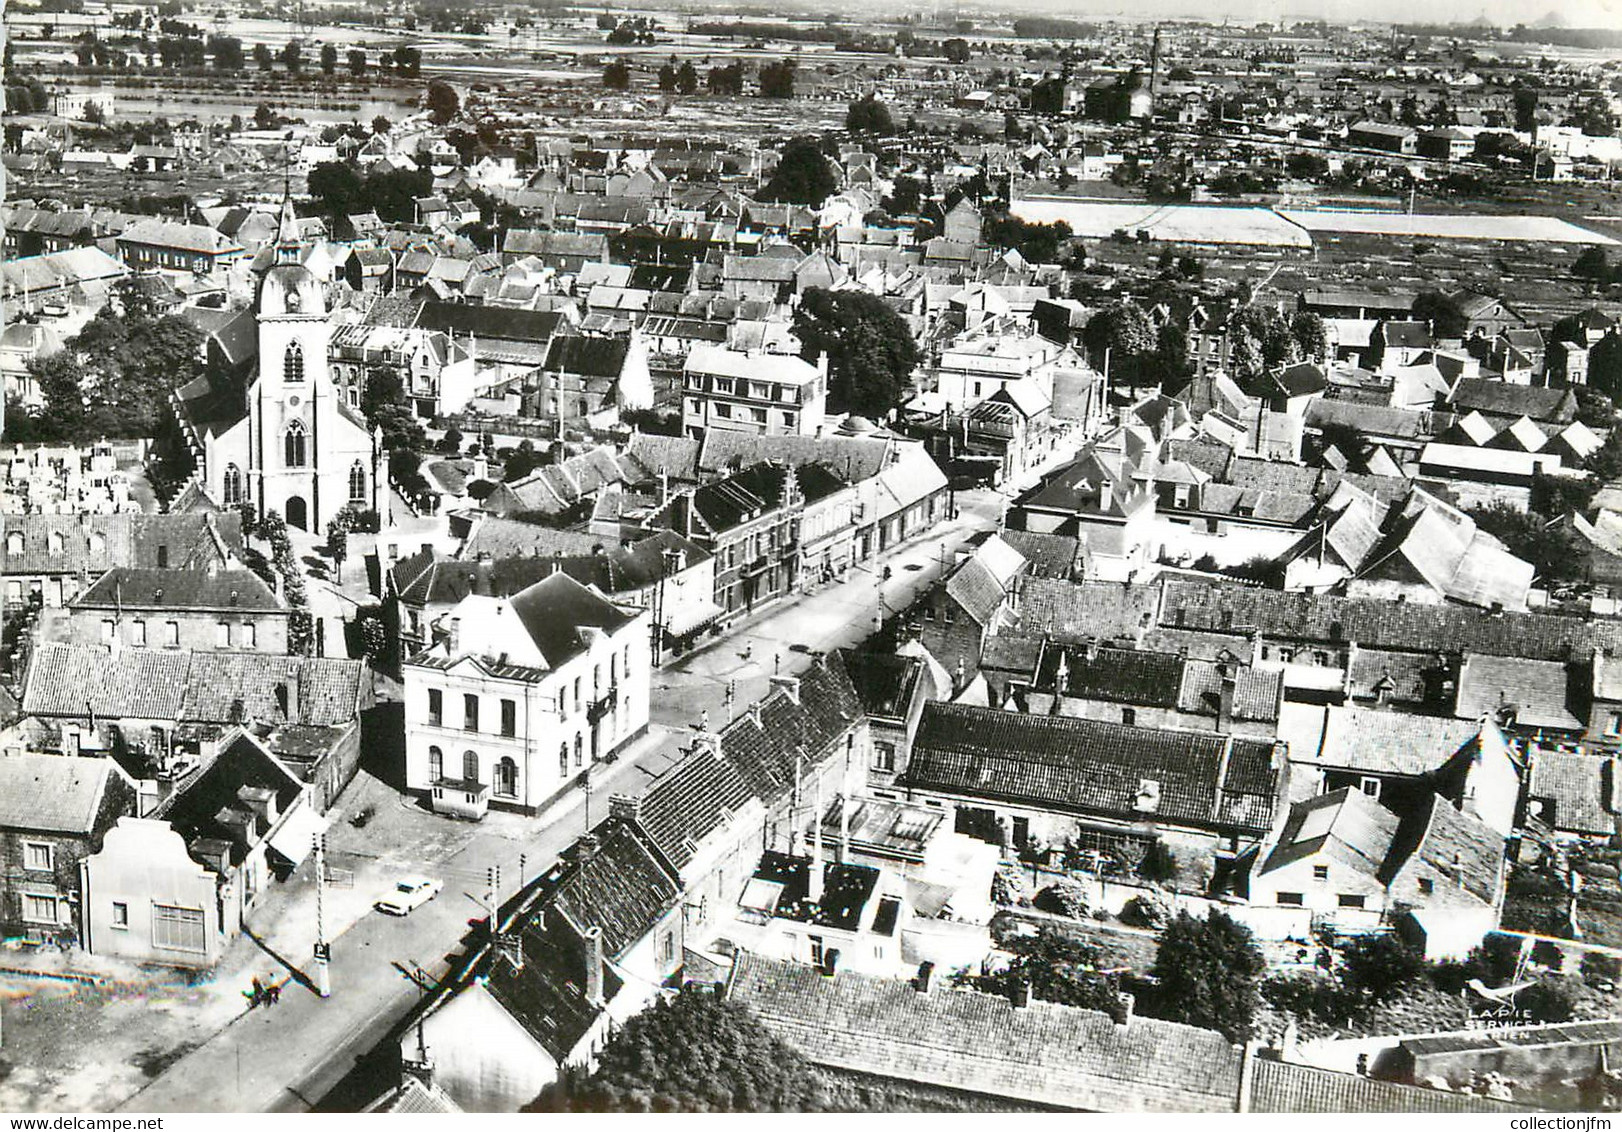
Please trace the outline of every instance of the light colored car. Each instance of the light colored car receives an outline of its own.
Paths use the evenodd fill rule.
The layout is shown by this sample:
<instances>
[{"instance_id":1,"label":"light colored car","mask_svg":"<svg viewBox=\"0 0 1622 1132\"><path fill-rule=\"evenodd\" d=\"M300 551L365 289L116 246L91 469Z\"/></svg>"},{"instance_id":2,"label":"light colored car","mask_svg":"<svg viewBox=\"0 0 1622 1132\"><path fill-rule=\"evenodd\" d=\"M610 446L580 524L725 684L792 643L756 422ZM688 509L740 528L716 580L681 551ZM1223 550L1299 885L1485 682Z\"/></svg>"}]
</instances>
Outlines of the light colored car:
<instances>
[{"instance_id":1,"label":"light colored car","mask_svg":"<svg viewBox=\"0 0 1622 1132\"><path fill-rule=\"evenodd\" d=\"M391 915L404 916L416 908L437 896L443 886L443 881L422 876L408 876L400 879L391 892L376 902L375 906L378 911Z\"/></svg>"}]
</instances>

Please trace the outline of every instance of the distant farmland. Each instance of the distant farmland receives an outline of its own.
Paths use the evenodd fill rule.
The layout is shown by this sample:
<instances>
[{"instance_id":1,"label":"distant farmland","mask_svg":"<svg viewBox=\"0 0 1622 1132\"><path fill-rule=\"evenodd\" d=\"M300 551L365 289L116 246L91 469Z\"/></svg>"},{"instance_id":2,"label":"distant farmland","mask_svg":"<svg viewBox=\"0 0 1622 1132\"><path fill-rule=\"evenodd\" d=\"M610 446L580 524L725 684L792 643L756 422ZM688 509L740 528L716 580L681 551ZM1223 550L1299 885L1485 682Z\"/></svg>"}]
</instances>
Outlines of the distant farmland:
<instances>
[{"instance_id":1,"label":"distant farmland","mask_svg":"<svg viewBox=\"0 0 1622 1132\"><path fill-rule=\"evenodd\" d=\"M1554 217L1534 215L1457 215L1338 211L1277 210L1253 206L1187 205L1081 200L1072 197L1034 196L1013 201L1010 211L1027 222L1048 223L1063 220L1079 238L1102 239L1122 231L1135 238L1142 231L1153 241L1194 244L1227 245L1310 249L1313 233L1540 243L1615 245L1618 240Z\"/></svg>"}]
</instances>

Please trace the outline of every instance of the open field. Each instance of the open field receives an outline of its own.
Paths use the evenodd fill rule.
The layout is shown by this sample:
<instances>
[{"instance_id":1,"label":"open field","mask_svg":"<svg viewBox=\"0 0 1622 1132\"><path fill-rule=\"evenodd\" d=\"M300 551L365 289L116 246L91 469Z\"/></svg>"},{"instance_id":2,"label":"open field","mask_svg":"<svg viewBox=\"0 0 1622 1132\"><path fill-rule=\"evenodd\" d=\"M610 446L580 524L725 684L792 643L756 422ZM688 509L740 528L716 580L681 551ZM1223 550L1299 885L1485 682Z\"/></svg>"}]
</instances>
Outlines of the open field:
<instances>
[{"instance_id":1,"label":"open field","mask_svg":"<svg viewBox=\"0 0 1622 1132\"><path fill-rule=\"evenodd\" d=\"M1140 230L1148 231L1151 239L1166 242L1308 248L1312 243L1306 232L1265 208L1097 202L1065 198L1029 197L1012 201L1011 212L1028 222L1045 223L1064 221L1078 237L1104 238L1121 229L1135 235Z\"/></svg>"},{"instance_id":2,"label":"open field","mask_svg":"<svg viewBox=\"0 0 1622 1132\"><path fill-rule=\"evenodd\" d=\"M1615 245L1618 240L1550 216L1402 214L1364 212L1279 210L1278 215L1310 232L1350 232L1405 237Z\"/></svg>"}]
</instances>

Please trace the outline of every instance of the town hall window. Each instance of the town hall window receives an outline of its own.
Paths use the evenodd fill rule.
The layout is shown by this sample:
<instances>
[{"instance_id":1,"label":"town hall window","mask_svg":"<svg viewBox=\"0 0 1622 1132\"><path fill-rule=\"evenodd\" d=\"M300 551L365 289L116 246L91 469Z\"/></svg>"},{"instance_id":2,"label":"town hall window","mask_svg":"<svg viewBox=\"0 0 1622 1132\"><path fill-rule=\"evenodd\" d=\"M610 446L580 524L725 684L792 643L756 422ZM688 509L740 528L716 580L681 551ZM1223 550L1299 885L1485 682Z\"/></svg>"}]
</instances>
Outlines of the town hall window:
<instances>
[{"instance_id":1,"label":"town hall window","mask_svg":"<svg viewBox=\"0 0 1622 1132\"><path fill-rule=\"evenodd\" d=\"M238 466L233 463L226 467L223 478L223 502L227 505L239 505L243 499L243 487L242 474Z\"/></svg>"},{"instance_id":2,"label":"town hall window","mask_svg":"<svg viewBox=\"0 0 1622 1132\"><path fill-rule=\"evenodd\" d=\"M284 359L284 378L286 383L302 383L304 379L304 359L302 349L298 342L292 342L287 348Z\"/></svg>"},{"instance_id":3,"label":"town hall window","mask_svg":"<svg viewBox=\"0 0 1622 1132\"><path fill-rule=\"evenodd\" d=\"M307 431L302 421L295 420L289 424L285 437L285 463L288 468L301 468L307 465Z\"/></svg>"},{"instance_id":4,"label":"town hall window","mask_svg":"<svg viewBox=\"0 0 1622 1132\"><path fill-rule=\"evenodd\" d=\"M351 502L363 502L367 499L366 482L366 471L362 461L356 460L349 473L349 498Z\"/></svg>"}]
</instances>

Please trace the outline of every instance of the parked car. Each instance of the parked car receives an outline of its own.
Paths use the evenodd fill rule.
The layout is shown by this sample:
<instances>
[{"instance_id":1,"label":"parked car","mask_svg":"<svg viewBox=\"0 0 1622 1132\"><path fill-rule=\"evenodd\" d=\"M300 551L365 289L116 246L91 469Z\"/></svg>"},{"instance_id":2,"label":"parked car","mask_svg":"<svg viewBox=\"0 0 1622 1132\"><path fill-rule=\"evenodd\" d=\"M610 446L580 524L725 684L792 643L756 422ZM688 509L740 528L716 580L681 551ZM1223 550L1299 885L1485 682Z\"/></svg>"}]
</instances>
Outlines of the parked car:
<instances>
[{"instance_id":1,"label":"parked car","mask_svg":"<svg viewBox=\"0 0 1622 1132\"><path fill-rule=\"evenodd\" d=\"M378 911L391 915L404 916L416 908L437 896L443 886L443 881L421 876L410 876L399 879L393 891L376 902L375 906Z\"/></svg>"}]
</instances>

